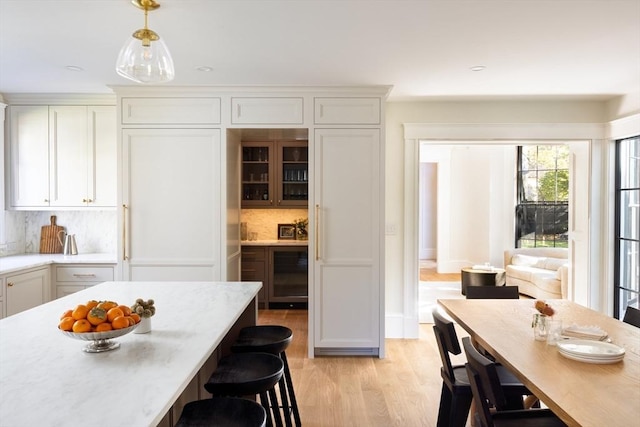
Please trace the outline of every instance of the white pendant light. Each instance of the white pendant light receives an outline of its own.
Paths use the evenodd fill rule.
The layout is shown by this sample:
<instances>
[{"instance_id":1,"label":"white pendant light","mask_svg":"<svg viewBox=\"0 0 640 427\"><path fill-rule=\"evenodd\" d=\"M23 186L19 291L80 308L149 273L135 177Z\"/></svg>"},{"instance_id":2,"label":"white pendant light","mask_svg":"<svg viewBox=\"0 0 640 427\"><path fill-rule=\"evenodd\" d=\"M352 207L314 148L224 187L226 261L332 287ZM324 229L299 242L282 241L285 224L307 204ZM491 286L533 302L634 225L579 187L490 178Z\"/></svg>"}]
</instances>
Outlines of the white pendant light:
<instances>
[{"instance_id":1,"label":"white pendant light","mask_svg":"<svg viewBox=\"0 0 640 427\"><path fill-rule=\"evenodd\" d=\"M157 9L160 5L153 0L131 0L134 5L144 10L145 17L144 28L136 31L132 35L125 43L119 54L116 65L116 72L123 77L139 83L161 83L173 80L175 73L173 61L166 45L159 35L147 27L147 19L148 11Z\"/></svg>"}]
</instances>

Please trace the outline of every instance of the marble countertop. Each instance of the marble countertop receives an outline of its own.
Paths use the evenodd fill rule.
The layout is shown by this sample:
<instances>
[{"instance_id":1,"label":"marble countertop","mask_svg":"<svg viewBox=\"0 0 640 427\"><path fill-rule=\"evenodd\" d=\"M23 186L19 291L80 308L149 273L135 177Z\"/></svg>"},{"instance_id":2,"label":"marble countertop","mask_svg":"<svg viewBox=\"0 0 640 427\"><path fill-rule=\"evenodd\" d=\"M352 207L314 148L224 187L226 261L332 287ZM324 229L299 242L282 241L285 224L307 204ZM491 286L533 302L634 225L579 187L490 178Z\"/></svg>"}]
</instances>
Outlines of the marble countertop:
<instances>
[{"instance_id":1,"label":"marble countertop","mask_svg":"<svg viewBox=\"0 0 640 427\"><path fill-rule=\"evenodd\" d=\"M117 264L116 254L83 254L73 255L51 254L24 254L14 256L0 257L0 274L4 274L29 268L44 266L51 264Z\"/></svg>"},{"instance_id":2,"label":"marble countertop","mask_svg":"<svg viewBox=\"0 0 640 427\"><path fill-rule=\"evenodd\" d=\"M261 240L251 241L247 240L245 241L241 241L241 246L308 246L308 240Z\"/></svg>"},{"instance_id":3,"label":"marble countertop","mask_svg":"<svg viewBox=\"0 0 640 427\"><path fill-rule=\"evenodd\" d=\"M106 282L0 320L0 425L5 426L46 426L75 427L79 425L104 426L156 426L255 296L262 285L258 282ZM91 299L110 300L129 305L139 298L154 298L157 311L152 318L152 332L145 334L131 333L115 339L122 345L118 349L102 353L89 354L82 351L87 342L70 338L57 330L58 319L64 311Z\"/></svg>"}]
</instances>

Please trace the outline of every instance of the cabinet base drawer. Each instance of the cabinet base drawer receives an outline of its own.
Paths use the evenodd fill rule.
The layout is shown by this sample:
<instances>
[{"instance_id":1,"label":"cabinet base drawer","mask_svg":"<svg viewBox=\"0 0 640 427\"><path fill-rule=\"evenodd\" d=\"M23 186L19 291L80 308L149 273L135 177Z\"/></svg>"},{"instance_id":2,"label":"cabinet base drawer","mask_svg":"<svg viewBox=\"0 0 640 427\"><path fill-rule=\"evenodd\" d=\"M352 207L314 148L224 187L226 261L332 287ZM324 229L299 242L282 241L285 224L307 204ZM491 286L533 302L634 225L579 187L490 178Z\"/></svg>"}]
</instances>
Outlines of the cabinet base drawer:
<instances>
[{"instance_id":1,"label":"cabinet base drawer","mask_svg":"<svg viewBox=\"0 0 640 427\"><path fill-rule=\"evenodd\" d=\"M113 267L102 266L88 267L73 267L57 266L56 269L56 282L95 282L114 281L114 271Z\"/></svg>"}]
</instances>

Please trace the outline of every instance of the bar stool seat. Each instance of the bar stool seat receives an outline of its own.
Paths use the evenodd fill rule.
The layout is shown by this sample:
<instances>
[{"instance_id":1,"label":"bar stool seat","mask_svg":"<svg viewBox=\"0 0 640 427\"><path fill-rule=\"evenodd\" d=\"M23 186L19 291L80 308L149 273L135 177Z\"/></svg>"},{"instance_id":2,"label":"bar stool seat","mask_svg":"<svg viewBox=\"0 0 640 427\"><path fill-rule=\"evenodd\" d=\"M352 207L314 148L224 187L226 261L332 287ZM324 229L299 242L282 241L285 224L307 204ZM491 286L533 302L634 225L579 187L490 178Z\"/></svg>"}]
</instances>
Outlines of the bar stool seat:
<instances>
[{"instance_id":1,"label":"bar stool seat","mask_svg":"<svg viewBox=\"0 0 640 427\"><path fill-rule=\"evenodd\" d=\"M226 396L244 397L259 395L261 404L267 413L267 426L273 426L273 419L277 427L283 426L278 407L278 402L275 390L275 386L283 377L284 363L279 357L268 353L244 353L240 354L232 354L221 358L216 369L203 387L215 397ZM273 412L273 418L269 412Z\"/></svg>"},{"instance_id":2,"label":"bar stool seat","mask_svg":"<svg viewBox=\"0 0 640 427\"><path fill-rule=\"evenodd\" d=\"M267 418L265 409L258 403L245 399L233 397L217 397L210 399L193 401L186 404L175 427L208 427L212 426L221 427L265 427Z\"/></svg>"},{"instance_id":3,"label":"bar stool seat","mask_svg":"<svg viewBox=\"0 0 640 427\"><path fill-rule=\"evenodd\" d=\"M284 364L284 374L279 383L279 387L285 420L287 427L292 427L291 418L292 413L296 427L301 427L301 420L295 394L291 375L285 350L289 347L293 338L293 333L291 329L287 327L279 325L258 325L246 327L240 330L237 340L232 344L231 351L235 353L264 352L278 355L282 360Z\"/></svg>"}]
</instances>

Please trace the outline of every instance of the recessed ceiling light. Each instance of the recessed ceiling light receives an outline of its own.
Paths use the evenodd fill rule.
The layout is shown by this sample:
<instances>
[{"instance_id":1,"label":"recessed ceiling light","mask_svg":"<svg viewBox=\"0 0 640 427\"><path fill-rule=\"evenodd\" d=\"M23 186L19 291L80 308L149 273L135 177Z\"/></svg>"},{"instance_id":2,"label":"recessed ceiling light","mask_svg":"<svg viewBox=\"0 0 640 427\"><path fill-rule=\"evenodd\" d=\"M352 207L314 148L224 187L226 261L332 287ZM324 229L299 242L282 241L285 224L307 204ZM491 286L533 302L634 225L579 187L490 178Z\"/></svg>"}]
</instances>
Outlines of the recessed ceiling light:
<instances>
[{"instance_id":1,"label":"recessed ceiling light","mask_svg":"<svg viewBox=\"0 0 640 427\"><path fill-rule=\"evenodd\" d=\"M85 70L82 67L73 65L67 65L69 66L65 66L65 70L66 69L69 71L80 72Z\"/></svg>"},{"instance_id":2,"label":"recessed ceiling light","mask_svg":"<svg viewBox=\"0 0 640 427\"><path fill-rule=\"evenodd\" d=\"M196 67L196 70L203 72L209 72L213 71L213 68L208 66L200 66Z\"/></svg>"},{"instance_id":3,"label":"recessed ceiling light","mask_svg":"<svg viewBox=\"0 0 640 427\"><path fill-rule=\"evenodd\" d=\"M470 67L470 70L473 71L482 71L487 67L480 65L476 66Z\"/></svg>"}]
</instances>

